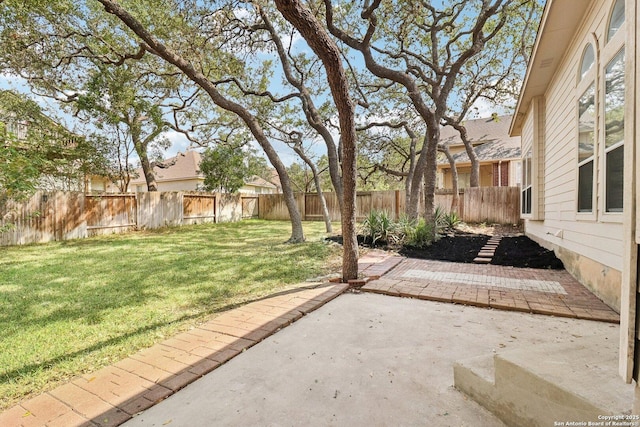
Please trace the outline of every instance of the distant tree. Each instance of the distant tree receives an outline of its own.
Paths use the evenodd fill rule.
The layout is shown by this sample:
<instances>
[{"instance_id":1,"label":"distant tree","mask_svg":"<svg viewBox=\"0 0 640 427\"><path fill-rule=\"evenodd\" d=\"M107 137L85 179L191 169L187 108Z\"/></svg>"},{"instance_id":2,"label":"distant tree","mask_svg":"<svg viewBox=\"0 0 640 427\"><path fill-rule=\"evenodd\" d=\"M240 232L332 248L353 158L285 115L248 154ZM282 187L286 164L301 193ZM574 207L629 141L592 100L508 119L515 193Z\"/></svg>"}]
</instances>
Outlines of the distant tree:
<instances>
[{"instance_id":1,"label":"distant tree","mask_svg":"<svg viewBox=\"0 0 640 427\"><path fill-rule=\"evenodd\" d=\"M88 115L99 129L114 129L117 135L109 135L110 147L117 148L129 147L124 140L130 141L140 161L148 191L157 191L157 184L154 171L154 166L163 167L167 166L161 160L162 154L170 145L170 141L163 135L172 126L164 117L162 105L172 92L159 93L147 87L149 78L142 76L142 70L136 70L134 66L124 64L117 68L100 65L90 71L89 78L79 94L73 94L70 99L76 114Z\"/></svg>"},{"instance_id":2,"label":"distant tree","mask_svg":"<svg viewBox=\"0 0 640 427\"><path fill-rule=\"evenodd\" d=\"M38 104L22 95L4 89L0 94L0 195L16 199L26 197L39 188L66 190L81 190L85 175L103 172L106 161L92 141L72 133L46 115Z\"/></svg>"},{"instance_id":3,"label":"distant tree","mask_svg":"<svg viewBox=\"0 0 640 427\"><path fill-rule=\"evenodd\" d=\"M90 136L92 140L96 141L96 145L104 154L106 162L106 167L103 176L107 177L111 183L115 184L122 193L127 192L131 179L138 178L139 174L136 169L133 163L133 157L135 154L135 148L130 134L125 125L118 123L107 123L90 132Z\"/></svg>"},{"instance_id":4,"label":"distant tree","mask_svg":"<svg viewBox=\"0 0 640 427\"><path fill-rule=\"evenodd\" d=\"M204 151L200 165L200 171L204 176L204 189L208 191L224 191L230 193L235 193L244 185L246 181L256 176L264 176L268 169L267 164L265 159L259 156L252 150L224 145L218 145L213 148L208 148Z\"/></svg>"},{"instance_id":5,"label":"distant tree","mask_svg":"<svg viewBox=\"0 0 640 427\"><path fill-rule=\"evenodd\" d=\"M287 171L290 177L293 186L297 192L302 192L306 193L311 192L313 184L313 175L311 170L306 163L301 163L295 162L287 167Z\"/></svg>"}]
</instances>

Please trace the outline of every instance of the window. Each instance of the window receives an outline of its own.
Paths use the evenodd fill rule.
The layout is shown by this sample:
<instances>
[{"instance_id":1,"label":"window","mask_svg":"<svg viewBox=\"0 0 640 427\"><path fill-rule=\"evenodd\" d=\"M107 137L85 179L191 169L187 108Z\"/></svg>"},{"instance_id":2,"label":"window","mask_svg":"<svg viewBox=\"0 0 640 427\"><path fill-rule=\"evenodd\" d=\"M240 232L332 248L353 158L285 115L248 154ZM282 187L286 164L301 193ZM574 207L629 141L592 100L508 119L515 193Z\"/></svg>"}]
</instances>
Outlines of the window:
<instances>
[{"instance_id":1,"label":"window","mask_svg":"<svg viewBox=\"0 0 640 427\"><path fill-rule=\"evenodd\" d=\"M594 135L596 111L595 104L595 87L592 83L579 100L578 113L578 127L579 131L578 142L578 212L592 212L593 208L593 198L594 178L595 140Z\"/></svg>"},{"instance_id":2,"label":"window","mask_svg":"<svg viewBox=\"0 0 640 427\"><path fill-rule=\"evenodd\" d=\"M596 111L595 67L595 56L592 44L587 44L582 55L577 89L580 96L578 100L578 142L577 211L583 213L592 213L594 204L594 189L596 185L594 180L596 143L595 121L597 117Z\"/></svg>"},{"instance_id":3,"label":"window","mask_svg":"<svg viewBox=\"0 0 640 427\"><path fill-rule=\"evenodd\" d=\"M585 46L579 67L578 81L576 89L578 130L577 165L577 212L585 214L581 219L595 220L603 214L623 212L624 164L625 69L624 31L619 31L624 25L625 17L624 0L615 0L612 8L606 33L606 42L597 55L592 43ZM612 221L618 221L613 217L609 217ZM594 36L593 42L597 43Z\"/></svg>"},{"instance_id":4,"label":"window","mask_svg":"<svg viewBox=\"0 0 640 427\"><path fill-rule=\"evenodd\" d=\"M532 166L532 150L530 149L527 153L523 160L522 170L522 174L521 209L522 214L532 214L532 174L531 170Z\"/></svg>"},{"instance_id":5,"label":"window","mask_svg":"<svg viewBox=\"0 0 640 427\"><path fill-rule=\"evenodd\" d=\"M602 163L604 186L603 194L604 204L604 211L608 213L623 212L624 162L624 135L625 97L625 63L624 32L619 29L624 28L625 16L625 0L616 0L611 13L607 30L607 43L603 50L603 62L606 66L603 73L604 82L603 101Z\"/></svg>"},{"instance_id":6,"label":"window","mask_svg":"<svg viewBox=\"0 0 640 427\"><path fill-rule=\"evenodd\" d=\"M625 7L624 0L617 0L613 8L610 19L609 26L607 33L607 42L609 42L623 25L625 20Z\"/></svg>"},{"instance_id":7,"label":"window","mask_svg":"<svg viewBox=\"0 0 640 427\"><path fill-rule=\"evenodd\" d=\"M468 188L470 187L470 179L471 173L469 172L460 172L459 170L458 175L458 187L459 189Z\"/></svg>"},{"instance_id":8,"label":"window","mask_svg":"<svg viewBox=\"0 0 640 427\"><path fill-rule=\"evenodd\" d=\"M605 185L605 212L622 212L623 202L624 133L625 95L624 73L625 63L623 49L610 61L605 71L604 120L604 151Z\"/></svg>"},{"instance_id":9,"label":"window","mask_svg":"<svg viewBox=\"0 0 640 427\"><path fill-rule=\"evenodd\" d=\"M582 62L581 61L580 79L578 80L582 80L585 76L591 69L595 61L595 57L593 48L591 44L586 46L586 47L583 53Z\"/></svg>"}]
</instances>

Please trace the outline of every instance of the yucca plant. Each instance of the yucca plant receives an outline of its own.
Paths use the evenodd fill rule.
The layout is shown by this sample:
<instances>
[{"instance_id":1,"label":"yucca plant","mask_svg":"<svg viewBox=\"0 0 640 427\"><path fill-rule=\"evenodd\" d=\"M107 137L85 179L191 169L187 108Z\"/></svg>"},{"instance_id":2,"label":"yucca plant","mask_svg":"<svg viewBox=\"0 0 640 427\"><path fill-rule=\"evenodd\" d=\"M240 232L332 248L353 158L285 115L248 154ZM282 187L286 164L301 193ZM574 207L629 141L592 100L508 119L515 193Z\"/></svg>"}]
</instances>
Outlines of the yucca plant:
<instances>
[{"instance_id":1,"label":"yucca plant","mask_svg":"<svg viewBox=\"0 0 640 427\"><path fill-rule=\"evenodd\" d=\"M371 241L372 247L379 241L383 241L389 243L395 240L394 236L396 225L390 216L388 212L372 210L363 221L361 226L363 235Z\"/></svg>"},{"instance_id":2,"label":"yucca plant","mask_svg":"<svg viewBox=\"0 0 640 427\"><path fill-rule=\"evenodd\" d=\"M406 242L408 245L413 246L420 248L430 245L434 240L433 225L425 222L425 220L421 218L415 224L407 235Z\"/></svg>"},{"instance_id":3,"label":"yucca plant","mask_svg":"<svg viewBox=\"0 0 640 427\"><path fill-rule=\"evenodd\" d=\"M445 216L445 221L447 228L452 230L456 228L461 222L461 220L457 213L458 212L453 211L451 212Z\"/></svg>"}]
</instances>

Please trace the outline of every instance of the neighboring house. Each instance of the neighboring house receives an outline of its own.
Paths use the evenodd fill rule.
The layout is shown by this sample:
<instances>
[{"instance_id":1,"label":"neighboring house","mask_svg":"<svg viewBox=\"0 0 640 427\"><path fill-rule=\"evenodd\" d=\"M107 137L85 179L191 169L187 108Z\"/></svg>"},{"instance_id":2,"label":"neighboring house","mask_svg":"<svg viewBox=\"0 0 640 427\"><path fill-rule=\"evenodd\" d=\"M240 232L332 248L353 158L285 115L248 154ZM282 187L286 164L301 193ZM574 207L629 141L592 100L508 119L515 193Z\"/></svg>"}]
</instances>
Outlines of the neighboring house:
<instances>
[{"instance_id":1,"label":"neighboring house","mask_svg":"<svg viewBox=\"0 0 640 427\"><path fill-rule=\"evenodd\" d=\"M536 42L510 131L512 136L521 136L523 159L522 212L527 235L555 252L571 273L610 306L621 313L620 373L628 383L640 368L640 354L634 355L634 345L637 349L636 310L638 268L637 257L639 238L636 223L640 218L636 213L638 160L635 123L640 119L640 94L636 90L636 60L638 53L637 5L635 0L547 0Z\"/></svg>"},{"instance_id":2,"label":"neighboring house","mask_svg":"<svg viewBox=\"0 0 640 427\"><path fill-rule=\"evenodd\" d=\"M163 161L169 166L165 168L154 167L154 171L158 187L158 191L198 191L202 189L204 181L204 175L200 172L199 167L201 160L201 155L198 151L189 150L184 153L179 153L173 158ZM239 192L245 194L268 194L277 192L277 187L269 182L261 178L255 177L247 181L244 186L240 188ZM147 192L147 186L142 169L136 169L137 177L131 180L128 189L129 192Z\"/></svg>"},{"instance_id":3,"label":"neighboring house","mask_svg":"<svg viewBox=\"0 0 640 427\"><path fill-rule=\"evenodd\" d=\"M500 116L494 117L468 120L463 123L467 129L468 135L480 163L480 186L518 186L521 181L521 155L520 138L509 136L509 128L512 116ZM455 161L458 174L458 188L465 188L470 186L471 163L458 131L447 125L441 129L440 142L447 145ZM441 154L438 163L438 188L453 189L451 169L448 160Z\"/></svg>"},{"instance_id":4,"label":"neighboring house","mask_svg":"<svg viewBox=\"0 0 640 427\"><path fill-rule=\"evenodd\" d=\"M243 194L273 194L278 192L276 187L273 183L269 182L262 178L255 176L250 180L247 180L244 186L239 189L239 192Z\"/></svg>"},{"instance_id":5,"label":"neighboring house","mask_svg":"<svg viewBox=\"0 0 640 427\"><path fill-rule=\"evenodd\" d=\"M38 165L41 175L37 183L38 188L46 190L80 191L83 186L83 179L80 167L85 164L79 151L82 147L86 147L84 138L70 131L47 115L42 112L35 102L18 93L8 90L0 90L0 143L30 153L45 160L45 165Z\"/></svg>"},{"instance_id":6,"label":"neighboring house","mask_svg":"<svg viewBox=\"0 0 640 427\"><path fill-rule=\"evenodd\" d=\"M90 176L86 177L84 189L84 193L116 193L120 192L119 187L115 184L108 178L103 176L95 175Z\"/></svg>"}]
</instances>

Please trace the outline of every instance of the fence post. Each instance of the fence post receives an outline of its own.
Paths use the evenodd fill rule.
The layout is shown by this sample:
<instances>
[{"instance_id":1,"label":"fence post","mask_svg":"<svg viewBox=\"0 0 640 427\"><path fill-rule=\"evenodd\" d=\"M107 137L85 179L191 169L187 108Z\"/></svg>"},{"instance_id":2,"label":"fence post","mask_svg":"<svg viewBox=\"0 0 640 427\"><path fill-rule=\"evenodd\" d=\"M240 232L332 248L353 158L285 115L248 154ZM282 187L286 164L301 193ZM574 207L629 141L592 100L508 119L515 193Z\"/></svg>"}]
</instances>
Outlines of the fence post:
<instances>
[{"instance_id":1,"label":"fence post","mask_svg":"<svg viewBox=\"0 0 640 427\"><path fill-rule=\"evenodd\" d=\"M400 212L399 214L400 196L400 190L395 190L395 219L398 220L399 218Z\"/></svg>"}]
</instances>

